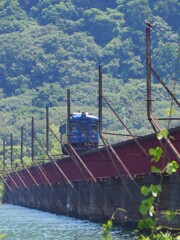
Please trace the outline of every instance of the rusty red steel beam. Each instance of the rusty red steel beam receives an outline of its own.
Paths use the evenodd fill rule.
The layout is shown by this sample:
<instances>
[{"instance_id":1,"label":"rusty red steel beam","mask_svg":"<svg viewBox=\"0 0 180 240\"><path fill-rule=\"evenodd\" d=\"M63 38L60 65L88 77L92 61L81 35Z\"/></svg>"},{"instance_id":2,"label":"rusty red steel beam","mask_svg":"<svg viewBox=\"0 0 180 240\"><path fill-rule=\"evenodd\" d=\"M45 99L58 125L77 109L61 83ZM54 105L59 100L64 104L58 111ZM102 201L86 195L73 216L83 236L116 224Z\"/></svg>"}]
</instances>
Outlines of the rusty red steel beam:
<instances>
[{"instance_id":1,"label":"rusty red steel beam","mask_svg":"<svg viewBox=\"0 0 180 240\"><path fill-rule=\"evenodd\" d=\"M38 162L35 158L35 156L32 160L32 161L34 165L37 169L38 173L42 180L44 178L46 182L49 186L50 187L52 188L56 195L57 198L58 194L56 190L54 188L50 181L45 173L44 169L43 168L39 163L38 165ZM57 205L53 198L50 196L51 200L53 201L56 206L57 206ZM27 147L25 148L29 151L30 151ZM48 190L47 188L48 192L50 192L49 189ZM44 184L44 181L43 182Z\"/></svg>"},{"instance_id":2,"label":"rusty red steel beam","mask_svg":"<svg viewBox=\"0 0 180 240\"><path fill-rule=\"evenodd\" d=\"M180 104L176 97L174 95L162 80L153 67L152 68L151 61L151 45L150 32L150 28L146 28L146 72L147 90L147 113L148 119L150 122L155 132L157 133L157 129L158 131L162 131L161 127L160 127L155 119L152 114L151 103L152 99L151 98L151 72L156 77L168 93L178 106L180 107ZM166 141L169 146L172 150L176 156L179 161L180 159L180 154L168 138L167 137ZM169 118L168 120L170 120Z\"/></svg>"},{"instance_id":3,"label":"rusty red steel beam","mask_svg":"<svg viewBox=\"0 0 180 240\"><path fill-rule=\"evenodd\" d=\"M33 163L37 168L40 173L44 178L50 187L52 186L51 182L50 181L47 177L41 165L39 165L37 160L35 159L34 154L34 142L35 138L34 125L34 118L32 118L31 125L31 159ZM49 129L49 113L47 106L46 108L46 121L48 118L48 123L46 123L46 127L48 126ZM49 152L49 148L47 146L47 141L46 144L46 148L47 152ZM26 149L30 152L29 148L26 147ZM49 135L49 130L47 131Z\"/></svg>"},{"instance_id":4,"label":"rusty red steel beam","mask_svg":"<svg viewBox=\"0 0 180 240\"><path fill-rule=\"evenodd\" d=\"M45 152L50 160L59 172L60 173L62 174L64 178L71 187L74 188L74 187L71 182L67 176L57 163L53 160L49 153L46 152L46 150L37 138L35 136L35 139L44 152Z\"/></svg>"},{"instance_id":5,"label":"rusty red steel beam","mask_svg":"<svg viewBox=\"0 0 180 240\"><path fill-rule=\"evenodd\" d=\"M14 172L15 174L22 184L24 188L25 187L27 190L27 187L25 183L21 177L20 176L18 172L14 169L13 170L13 174ZM19 188L18 184L16 182L11 175L12 173L10 172L9 171L6 165L6 169L7 169L9 173L8 174L9 177L12 181L16 188Z\"/></svg>"},{"instance_id":6,"label":"rusty red steel beam","mask_svg":"<svg viewBox=\"0 0 180 240\"><path fill-rule=\"evenodd\" d=\"M155 70L152 66L150 66L151 70L154 75L159 81L166 90L171 97L180 108L180 102L178 100L166 85L162 80Z\"/></svg>"},{"instance_id":7,"label":"rusty red steel beam","mask_svg":"<svg viewBox=\"0 0 180 240\"><path fill-rule=\"evenodd\" d=\"M81 201L85 202L84 201L77 190L75 188L67 176L61 168L57 163L57 162L53 160L51 156L47 153L45 148L43 146L38 140L35 136L35 139L44 152L45 152L49 159L52 163L55 168L64 178L67 182L72 188L74 190L81 200Z\"/></svg>"},{"instance_id":8,"label":"rusty red steel beam","mask_svg":"<svg viewBox=\"0 0 180 240\"><path fill-rule=\"evenodd\" d=\"M5 167L7 170L7 176L13 183L15 187L16 188L21 190L19 185L18 187L19 184L16 183L16 182L11 175L13 173L10 173L6 165ZM21 177L20 176L18 172L14 169L13 168L13 172L17 177L17 179L19 179L25 189L29 192L29 191L25 183ZM29 203L29 199L27 196L27 200Z\"/></svg>"},{"instance_id":9,"label":"rusty red steel beam","mask_svg":"<svg viewBox=\"0 0 180 240\"><path fill-rule=\"evenodd\" d=\"M156 118L156 120L169 120L167 121L176 120L180 120L180 118L175 118L169 117L171 118Z\"/></svg>"},{"instance_id":10,"label":"rusty red steel beam","mask_svg":"<svg viewBox=\"0 0 180 240\"><path fill-rule=\"evenodd\" d=\"M89 189L90 191L91 189L91 188L87 181L86 177L85 177L83 172L80 166L79 165L79 161L81 164L87 172L92 179L96 184L99 190L102 191L102 190L99 185L94 175L93 174L88 168L84 162L76 151L73 147L72 145L69 145L70 148L73 153L72 155L68 148L65 147L65 149L67 152L69 156L77 166L81 174ZM63 146L62 142L56 135L52 130L50 127L50 130L54 136L59 142L61 145L62 146ZM112 199L108 196L110 195L106 196L112 201ZM102 210L101 206L97 206L100 208L101 212ZM77 157L78 161L76 159Z\"/></svg>"},{"instance_id":11,"label":"rusty red steel beam","mask_svg":"<svg viewBox=\"0 0 180 240\"><path fill-rule=\"evenodd\" d=\"M22 165L32 180L36 186L38 186L38 182L36 180L32 175L27 166L24 162L20 162L24 165ZM13 148L14 153L15 152L18 157L19 157L19 156L16 150ZM22 161L22 160L21 159L21 161Z\"/></svg>"},{"instance_id":12,"label":"rusty red steel beam","mask_svg":"<svg viewBox=\"0 0 180 240\"><path fill-rule=\"evenodd\" d=\"M108 135L112 135L123 136L132 137L132 135L128 134L124 135L126 134L116 133L105 132L103 130L102 134ZM135 139L136 138L142 137L140 136L134 135Z\"/></svg>"},{"instance_id":13,"label":"rusty red steel beam","mask_svg":"<svg viewBox=\"0 0 180 240\"><path fill-rule=\"evenodd\" d=\"M96 181L96 179L93 174L88 168L81 158L75 150L71 144L69 145L71 150L73 151L74 155L72 154L71 153L68 148L63 146L62 142L56 135L50 127L50 130L54 136L65 149L67 152L69 156L75 163L79 169L82 175L83 176L84 176L81 170L81 168L80 168L78 163L74 157L75 156L77 157L79 161L86 170L93 180L95 183ZM84 178L86 177L82 177Z\"/></svg>"},{"instance_id":14,"label":"rusty red steel beam","mask_svg":"<svg viewBox=\"0 0 180 240\"><path fill-rule=\"evenodd\" d=\"M8 196L10 196L15 203L15 200L13 196L12 195L12 190L8 183L7 183L5 179L4 181L4 179L0 174L0 177L2 181L4 184L4 186L5 184L10 192L9 193L5 187L4 189Z\"/></svg>"},{"instance_id":15,"label":"rusty red steel beam","mask_svg":"<svg viewBox=\"0 0 180 240\"><path fill-rule=\"evenodd\" d=\"M166 138L165 140L176 156L179 161L180 161L180 153L178 151L172 143L169 138ZM160 132L163 130L158 124L154 117L153 116L152 114L151 116L151 121L153 125L154 123L154 125L158 130Z\"/></svg>"},{"instance_id":16,"label":"rusty red steel beam","mask_svg":"<svg viewBox=\"0 0 180 240\"><path fill-rule=\"evenodd\" d=\"M111 153L110 152L109 150L110 148L115 157L118 155L116 153L112 146L108 143L106 145L106 141L104 137L103 138L103 134L100 134L100 136L103 142L109 157L119 177L124 185L127 192L127 193L131 199L134 204L135 209L138 210L139 208L139 206L138 206L136 201L129 189L119 170L117 165L114 160ZM130 172L130 178L135 184L139 192L140 189L135 180L131 174ZM120 164L122 160L120 158ZM141 217L139 213L140 219ZM126 169L126 166L125 167Z\"/></svg>"},{"instance_id":17,"label":"rusty red steel beam","mask_svg":"<svg viewBox=\"0 0 180 240\"><path fill-rule=\"evenodd\" d=\"M41 194L41 196L45 196L44 195L41 190L38 183L29 170L27 166L23 161L22 154L22 148L21 150L21 163L23 168L24 166L24 168L28 174L35 185ZM30 194L31 194L31 193L28 187L26 185L24 181L22 181L22 182L24 186L25 184L26 188ZM41 202L42 207L44 207L44 205L41 199L39 197L40 204ZM17 154L16 155L19 157L17 152L13 147L13 151ZM22 140L22 135L21 137L21 142ZM23 145L24 147L24 144Z\"/></svg>"},{"instance_id":18,"label":"rusty red steel beam","mask_svg":"<svg viewBox=\"0 0 180 240\"><path fill-rule=\"evenodd\" d=\"M51 132L59 143L60 143L62 147L64 147L65 150L68 154L70 158L71 158L78 168L84 180L87 182L86 178L83 171L82 170L81 166L80 166L78 161L76 159L71 153L69 150L69 148L65 147L62 143L62 142L56 135L51 128L49 128Z\"/></svg>"},{"instance_id":19,"label":"rusty red steel beam","mask_svg":"<svg viewBox=\"0 0 180 240\"><path fill-rule=\"evenodd\" d=\"M79 155L75 150L71 144L70 147L74 154L77 158L88 173L96 184L96 181L97 183L96 179L93 174L88 168Z\"/></svg>"},{"instance_id":20,"label":"rusty red steel beam","mask_svg":"<svg viewBox=\"0 0 180 240\"><path fill-rule=\"evenodd\" d=\"M105 101L110 108L117 118L121 123L124 127L125 129L126 127L127 132L131 135L133 139L142 151L147 158L150 159L150 157L148 153L147 152L139 142L134 136L123 121L116 112L108 101L104 96L102 96Z\"/></svg>"},{"instance_id":21,"label":"rusty red steel beam","mask_svg":"<svg viewBox=\"0 0 180 240\"><path fill-rule=\"evenodd\" d=\"M29 170L26 164L23 162L23 166L26 171L35 185L39 191L42 197L44 197L44 193L42 192L40 187L38 183ZM39 198L40 204L41 202L42 207L44 207L44 205L43 201ZM51 200L53 200L53 201L56 206L57 207L58 207L53 198L51 196ZM17 157L18 155L18 153L16 152ZM47 179L46 177L45 179Z\"/></svg>"},{"instance_id":22,"label":"rusty red steel beam","mask_svg":"<svg viewBox=\"0 0 180 240\"><path fill-rule=\"evenodd\" d=\"M0 177L2 181L8 188L12 193L12 189L9 185L4 179L5 178L0 175Z\"/></svg>"},{"instance_id":23,"label":"rusty red steel beam","mask_svg":"<svg viewBox=\"0 0 180 240\"><path fill-rule=\"evenodd\" d=\"M84 162L76 151L73 147L72 145L69 145L73 153L77 158L88 173L89 174L96 185L98 187L99 191L103 193L101 188L93 174L88 168ZM103 212L103 210L101 206L98 201L97 196L96 199L99 209ZM112 200L107 192L107 196L108 198L112 203ZM89 190L90 189L91 191L91 188L88 183Z\"/></svg>"}]
</instances>

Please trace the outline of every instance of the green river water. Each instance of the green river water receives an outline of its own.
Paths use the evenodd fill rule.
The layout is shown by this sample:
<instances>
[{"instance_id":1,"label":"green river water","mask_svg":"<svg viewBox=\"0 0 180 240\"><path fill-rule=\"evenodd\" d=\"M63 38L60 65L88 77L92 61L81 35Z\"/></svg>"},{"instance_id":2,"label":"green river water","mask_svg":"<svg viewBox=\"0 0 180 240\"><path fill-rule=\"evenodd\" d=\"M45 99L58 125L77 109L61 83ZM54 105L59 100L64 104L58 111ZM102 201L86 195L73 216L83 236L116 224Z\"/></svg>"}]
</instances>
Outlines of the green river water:
<instances>
[{"instance_id":1,"label":"green river water","mask_svg":"<svg viewBox=\"0 0 180 240\"><path fill-rule=\"evenodd\" d=\"M78 219L62 216L58 216L54 214L43 212L36 210L28 209L23 207L11 205L4 204L0 204L0 232L6 234L5 240L102 240L101 236L102 230L101 224L93 223L89 221L85 220L76 220ZM131 232L124 232L117 228L112 231L113 240L132 240L133 236Z\"/></svg>"}]
</instances>

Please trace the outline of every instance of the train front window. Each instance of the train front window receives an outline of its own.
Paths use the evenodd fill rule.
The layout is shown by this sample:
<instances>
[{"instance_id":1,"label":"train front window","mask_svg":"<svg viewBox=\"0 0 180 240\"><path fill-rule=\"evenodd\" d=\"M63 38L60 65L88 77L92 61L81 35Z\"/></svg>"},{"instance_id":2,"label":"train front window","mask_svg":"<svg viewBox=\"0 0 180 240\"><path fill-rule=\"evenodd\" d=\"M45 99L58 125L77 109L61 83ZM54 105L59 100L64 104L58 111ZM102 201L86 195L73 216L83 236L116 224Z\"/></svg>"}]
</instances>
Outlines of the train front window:
<instances>
[{"instance_id":1,"label":"train front window","mask_svg":"<svg viewBox=\"0 0 180 240\"><path fill-rule=\"evenodd\" d=\"M98 128L98 127L97 123L91 123L90 126L90 131L93 132L97 132Z\"/></svg>"},{"instance_id":2,"label":"train front window","mask_svg":"<svg viewBox=\"0 0 180 240\"><path fill-rule=\"evenodd\" d=\"M75 122L71 122L70 124L71 128L71 132L77 132L78 130L78 124Z\"/></svg>"},{"instance_id":3,"label":"train front window","mask_svg":"<svg viewBox=\"0 0 180 240\"><path fill-rule=\"evenodd\" d=\"M81 123L81 127L80 125L82 134L84 136L88 135L87 134L87 129L86 122L82 121Z\"/></svg>"},{"instance_id":4,"label":"train front window","mask_svg":"<svg viewBox=\"0 0 180 240\"><path fill-rule=\"evenodd\" d=\"M66 132L66 124L62 125L60 128L60 132L61 134L65 134Z\"/></svg>"}]
</instances>

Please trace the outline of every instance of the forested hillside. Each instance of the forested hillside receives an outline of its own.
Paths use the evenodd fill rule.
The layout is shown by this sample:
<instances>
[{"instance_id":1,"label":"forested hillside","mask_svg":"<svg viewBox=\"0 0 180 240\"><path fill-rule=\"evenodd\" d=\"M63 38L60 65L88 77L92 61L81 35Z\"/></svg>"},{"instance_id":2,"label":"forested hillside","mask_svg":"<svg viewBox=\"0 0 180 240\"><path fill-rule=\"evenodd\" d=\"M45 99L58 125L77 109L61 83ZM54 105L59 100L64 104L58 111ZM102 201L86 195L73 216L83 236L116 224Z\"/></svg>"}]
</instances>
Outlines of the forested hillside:
<instances>
[{"instance_id":1,"label":"forested hillside","mask_svg":"<svg viewBox=\"0 0 180 240\"><path fill-rule=\"evenodd\" d=\"M36 130L42 140L45 127L45 106L50 106L50 120L57 132L60 122L64 121L66 114L66 88L71 89L72 103L72 111L81 110L97 113L98 81L98 65L103 64L103 93L121 117L125 119L128 127L132 130L134 134L141 135L149 133L151 128L147 120L146 111L145 32L145 19L150 20L154 27L151 32L152 46L152 64L165 83L173 90L175 82L176 95L180 100L180 85L178 81L177 67L179 50L180 12L180 2L176 0L160 0L154 1L140 0L31 0L0 0L0 115L1 119L0 132L0 139L5 138L8 143L11 132L14 136L14 144L19 144L21 126L25 127L26 141L30 140L30 129L31 117L35 118ZM162 117L166 115L166 109L171 106L170 98L154 78L153 91L153 109L155 116ZM123 133L123 128L104 102L103 117L104 130L109 131ZM116 138L111 137L111 141L123 141L122 137ZM172 126L177 126L179 122L174 122Z\"/></svg>"}]
</instances>

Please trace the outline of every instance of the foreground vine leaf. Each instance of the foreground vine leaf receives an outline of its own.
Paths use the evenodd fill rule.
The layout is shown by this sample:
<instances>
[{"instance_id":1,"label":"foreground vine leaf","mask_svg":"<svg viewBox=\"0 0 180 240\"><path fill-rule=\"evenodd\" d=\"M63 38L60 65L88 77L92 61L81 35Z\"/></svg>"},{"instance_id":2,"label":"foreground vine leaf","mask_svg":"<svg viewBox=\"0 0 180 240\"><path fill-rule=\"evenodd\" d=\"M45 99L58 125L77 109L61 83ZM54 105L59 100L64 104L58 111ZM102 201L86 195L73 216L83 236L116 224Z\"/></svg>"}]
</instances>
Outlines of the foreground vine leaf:
<instances>
[{"instance_id":1,"label":"foreground vine leaf","mask_svg":"<svg viewBox=\"0 0 180 240\"><path fill-rule=\"evenodd\" d=\"M157 134L158 141L159 140L160 140L164 138L165 139L167 139L169 134L169 131L165 129L166 130L163 130Z\"/></svg>"},{"instance_id":2,"label":"foreground vine leaf","mask_svg":"<svg viewBox=\"0 0 180 240\"><path fill-rule=\"evenodd\" d=\"M158 168L154 166L152 166L151 169L151 173L161 173L162 171Z\"/></svg>"},{"instance_id":3,"label":"foreground vine leaf","mask_svg":"<svg viewBox=\"0 0 180 240\"><path fill-rule=\"evenodd\" d=\"M158 147L154 148L150 148L149 151L150 156L154 157L152 159L153 161L158 162L160 159L162 155L163 151L161 147Z\"/></svg>"},{"instance_id":4,"label":"foreground vine leaf","mask_svg":"<svg viewBox=\"0 0 180 240\"><path fill-rule=\"evenodd\" d=\"M176 216L175 212L168 210L165 212L165 215L168 221L170 221Z\"/></svg>"},{"instance_id":5,"label":"foreground vine leaf","mask_svg":"<svg viewBox=\"0 0 180 240\"><path fill-rule=\"evenodd\" d=\"M175 173L179 167L179 166L177 162L173 160L173 161L167 164L166 168L166 172L170 175L173 173Z\"/></svg>"},{"instance_id":6,"label":"foreground vine leaf","mask_svg":"<svg viewBox=\"0 0 180 240\"><path fill-rule=\"evenodd\" d=\"M102 238L103 236L102 240L112 240L111 232L112 228L113 225L112 220L108 220L107 223L106 223L102 225L103 227L102 234Z\"/></svg>"}]
</instances>

